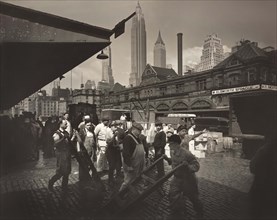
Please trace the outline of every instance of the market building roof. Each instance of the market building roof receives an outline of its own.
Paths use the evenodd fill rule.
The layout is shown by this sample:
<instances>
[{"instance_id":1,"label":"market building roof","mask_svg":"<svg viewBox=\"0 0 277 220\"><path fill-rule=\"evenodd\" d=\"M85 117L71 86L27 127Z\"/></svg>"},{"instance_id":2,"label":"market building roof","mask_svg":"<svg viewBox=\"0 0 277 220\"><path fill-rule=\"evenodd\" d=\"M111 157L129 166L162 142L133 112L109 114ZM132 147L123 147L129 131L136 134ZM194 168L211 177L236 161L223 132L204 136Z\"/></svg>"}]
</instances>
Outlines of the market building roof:
<instances>
[{"instance_id":1,"label":"market building roof","mask_svg":"<svg viewBox=\"0 0 277 220\"><path fill-rule=\"evenodd\" d=\"M165 68L153 66L149 64L148 63L142 75L142 81L140 85L141 86L142 86L159 82L166 80L171 79L178 77L178 74L171 68Z\"/></svg>"},{"instance_id":2,"label":"market building roof","mask_svg":"<svg viewBox=\"0 0 277 220\"><path fill-rule=\"evenodd\" d=\"M16 104L23 99L34 93L57 78L61 76L106 47L111 44L110 39L111 35L115 34L115 38L124 33L125 23L134 13L126 19L120 22L111 30L94 26L73 20L42 12L14 5L8 3L0 2L0 19L1 23L0 32L0 56L1 64L0 75L1 79L0 94L0 110L8 109Z\"/></svg>"}]
</instances>

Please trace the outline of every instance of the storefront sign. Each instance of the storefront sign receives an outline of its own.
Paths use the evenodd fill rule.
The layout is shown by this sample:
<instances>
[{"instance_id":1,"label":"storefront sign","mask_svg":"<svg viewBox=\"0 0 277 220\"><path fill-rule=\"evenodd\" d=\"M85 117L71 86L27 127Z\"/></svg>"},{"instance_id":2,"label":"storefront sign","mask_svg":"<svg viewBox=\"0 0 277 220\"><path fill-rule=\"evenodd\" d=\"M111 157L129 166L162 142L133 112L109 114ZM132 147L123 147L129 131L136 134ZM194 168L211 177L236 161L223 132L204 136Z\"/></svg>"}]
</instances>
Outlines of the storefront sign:
<instances>
[{"instance_id":1,"label":"storefront sign","mask_svg":"<svg viewBox=\"0 0 277 220\"><path fill-rule=\"evenodd\" d=\"M277 91L277 86L273 85L268 85L262 84L261 87L261 89L268 90L270 90Z\"/></svg>"},{"instance_id":2,"label":"storefront sign","mask_svg":"<svg viewBox=\"0 0 277 220\"><path fill-rule=\"evenodd\" d=\"M219 90L214 90L212 91L212 95L222 94L233 93L241 92L246 91L256 90L261 88L261 86L259 85L248 85L250 86L245 86L232 88L228 88Z\"/></svg>"}]
</instances>

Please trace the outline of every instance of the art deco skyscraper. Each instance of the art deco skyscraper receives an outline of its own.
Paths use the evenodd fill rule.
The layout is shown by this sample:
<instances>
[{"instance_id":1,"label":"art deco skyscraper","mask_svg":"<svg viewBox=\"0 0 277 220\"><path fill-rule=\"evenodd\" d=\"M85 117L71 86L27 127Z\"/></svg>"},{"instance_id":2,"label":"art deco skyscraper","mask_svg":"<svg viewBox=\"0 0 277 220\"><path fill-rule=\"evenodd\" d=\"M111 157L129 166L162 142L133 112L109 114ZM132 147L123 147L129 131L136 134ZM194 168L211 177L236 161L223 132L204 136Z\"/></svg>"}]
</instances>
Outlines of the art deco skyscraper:
<instances>
[{"instance_id":1,"label":"art deco skyscraper","mask_svg":"<svg viewBox=\"0 0 277 220\"><path fill-rule=\"evenodd\" d=\"M106 81L111 87L114 85L114 78L112 74L112 65L111 58L112 60L111 51L111 47L109 47L111 46L107 47L102 51L109 56L109 58L105 60L102 61L102 81Z\"/></svg>"},{"instance_id":2,"label":"art deco skyscraper","mask_svg":"<svg viewBox=\"0 0 277 220\"><path fill-rule=\"evenodd\" d=\"M154 47L154 66L165 68L166 68L166 50L165 45L161 37L160 30L158 36L158 37Z\"/></svg>"},{"instance_id":3,"label":"art deco skyscraper","mask_svg":"<svg viewBox=\"0 0 277 220\"><path fill-rule=\"evenodd\" d=\"M145 22L143 13L139 3L138 4L136 8L136 14L133 18L132 20L131 35L131 72L130 76L129 81L130 86L138 86L140 83L142 74L146 66L146 37Z\"/></svg>"},{"instance_id":4,"label":"art deco skyscraper","mask_svg":"<svg viewBox=\"0 0 277 220\"><path fill-rule=\"evenodd\" d=\"M224 58L223 53L223 46L220 38L218 38L217 34L211 34L213 35L208 35L204 42L201 59L200 63L197 65L196 70L197 71L202 71L206 70L211 69L216 65L221 62Z\"/></svg>"}]
</instances>

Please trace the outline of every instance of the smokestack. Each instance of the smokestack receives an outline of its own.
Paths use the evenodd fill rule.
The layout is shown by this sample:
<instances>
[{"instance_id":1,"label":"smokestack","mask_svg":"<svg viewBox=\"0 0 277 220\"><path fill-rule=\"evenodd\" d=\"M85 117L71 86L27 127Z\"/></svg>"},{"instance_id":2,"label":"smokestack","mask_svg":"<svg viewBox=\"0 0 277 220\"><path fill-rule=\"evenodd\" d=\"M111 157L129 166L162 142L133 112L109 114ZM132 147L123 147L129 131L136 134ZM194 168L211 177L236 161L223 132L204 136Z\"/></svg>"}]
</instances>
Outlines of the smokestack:
<instances>
[{"instance_id":1,"label":"smokestack","mask_svg":"<svg viewBox=\"0 0 277 220\"><path fill-rule=\"evenodd\" d=\"M182 60L183 62L182 51L182 35L183 35L182 33L178 33L177 36L177 41L178 57L178 75L181 76L182 76L183 69L182 71L182 68L183 64Z\"/></svg>"}]
</instances>

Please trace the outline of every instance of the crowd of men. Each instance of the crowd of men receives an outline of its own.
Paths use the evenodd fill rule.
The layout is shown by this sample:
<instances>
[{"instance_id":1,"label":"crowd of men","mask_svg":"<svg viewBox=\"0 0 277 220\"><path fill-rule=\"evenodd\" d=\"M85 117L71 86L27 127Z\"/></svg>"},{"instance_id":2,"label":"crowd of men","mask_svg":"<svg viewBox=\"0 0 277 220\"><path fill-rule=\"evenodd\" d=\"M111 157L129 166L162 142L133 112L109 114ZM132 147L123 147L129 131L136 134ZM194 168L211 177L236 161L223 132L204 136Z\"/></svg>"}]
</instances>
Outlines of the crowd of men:
<instances>
[{"instance_id":1,"label":"crowd of men","mask_svg":"<svg viewBox=\"0 0 277 220\"><path fill-rule=\"evenodd\" d=\"M176 170L170 184L169 197L172 219L179 219L185 210L183 195L192 202L197 217L203 218L203 205L199 198L199 194L197 180L195 173L200 169L200 165L197 159L189 149L189 142L205 132L205 130L194 135L193 127L195 126L191 123L189 128L184 124L180 124L175 131L171 125L165 125L160 122L156 121L153 141L150 144L145 134L145 128L139 123L133 121L131 127L125 128L123 120L119 120L111 121L108 117L103 117L100 123L96 125L92 124L92 119L89 115L85 115L82 122L73 128L69 119L68 112L61 117L51 117L43 124L39 117L36 121L35 115L26 112L24 115L11 119L8 117L0 117L1 127L1 164L3 168L7 168L12 164L21 162L39 160L39 149L43 150L43 157L47 158L55 156L57 160L56 174L49 179L48 189L53 192L55 182L62 177L62 190L67 192L68 186L68 181L71 171L72 153L72 149L78 153L83 152L94 167L98 174L106 173L111 187L117 180L122 181L119 191L124 190L132 180L139 176L144 169L149 155L150 148L154 148L154 160L158 160L160 157L165 155L165 147L168 143L170 150L170 157L164 157L168 164L172 165L172 169L183 163L182 167ZM90 177L85 168L79 165L79 179L80 183L88 181ZM164 164L163 160L156 164L157 172L157 177L160 178L165 175ZM254 161L251 165L251 171L254 172L254 166Z\"/></svg>"},{"instance_id":2,"label":"crowd of men","mask_svg":"<svg viewBox=\"0 0 277 220\"><path fill-rule=\"evenodd\" d=\"M156 122L153 143L149 143L145 134L145 129L140 123L132 122L132 126L127 129L123 120L110 121L108 117L103 117L98 125L93 124L92 119L89 115L85 115L82 122L77 127L73 128L69 119L68 112L61 117L50 117L44 124L39 117L36 121L34 114L26 113L24 115L11 119L7 117L1 117L1 128L5 127L5 131L0 133L4 138L4 145L1 149L5 156L5 161L9 161L14 163L37 160L39 159L39 148L43 153L43 157L47 158L56 156L57 162L56 174L49 179L48 190L53 191L55 182L62 177L62 189L67 192L68 180L71 171L72 147L78 152L85 151L94 165L98 174L107 173L111 186L117 180L123 180L122 184L119 190L122 190L144 170L149 153L149 147L153 147L155 152L154 159L155 161L165 154L165 146L168 141L170 146L186 146L182 148L188 153L183 155L174 151L175 147L171 149L171 158L166 158L168 163L177 166L180 161L188 160L188 169L184 170L191 179L195 179L194 172L198 171L199 165L195 157L186 148L187 144L182 142L178 138L182 137L185 142L190 140L184 136L178 136L176 133L187 133L187 128L181 124L176 132L170 125L166 126L160 122ZM176 177L178 184L173 184L171 188L170 198L172 206L172 210L177 214L175 205L181 202L179 196L185 192L183 188L183 184L184 177L181 175ZM197 184L195 180L190 183L195 189L191 200L196 202L197 211L201 214L201 203L197 200L198 196ZM80 182L89 180L85 170L80 165L79 170L79 178ZM158 177L165 176L163 160L157 166L157 173ZM189 168L191 163L194 163L193 168Z\"/></svg>"},{"instance_id":3,"label":"crowd of men","mask_svg":"<svg viewBox=\"0 0 277 220\"><path fill-rule=\"evenodd\" d=\"M195 174L199 169L200 165L195 157L188 149L188 142L203 133L202 131L197 135L187 137L187 127L181 124L175 132L171 126L165 126L160 122L156 122L155 127L155 136L152 144L147 143L147 137L143 134L145 129L140 123L133 121L131 127L125 130L121 120L110 121L108 117L103 117L98 125L94 125L90 116L84 116L82 121L76 130L72 128L66 113L63 118L59 121L59 129L53 132L53 149L57 158L57 167L55 175L49 181L48 190L53 191L53 186L58 179L62 178L62 187L63 191L67 191L68 179L71 169L70 147L74 146L77 152L85 152L92 164L94 164L98 174L107 173L108 175L109 184L112 185L118 180L123 180L119 191L124 190L134 179L140 175L145 168L147 158L149 154L149 147L153 147L155 153L154 160L158 160L161 156L165 155L165 145L169 143L171 158L165 157L168 163L174 168L185 161L185 167L177 171L171 183L169 196L172 212L175 218L183 212L182 201L182 196L186 195L194 205L197 215L201 217L203 214L202 204L198 196L198 188ZM83 167L79 165L79 179L80 183L89 181L89 177ZM165 175L163 159L157 165L157 177L160 178Z\"/></svg>"}]
</instances>

